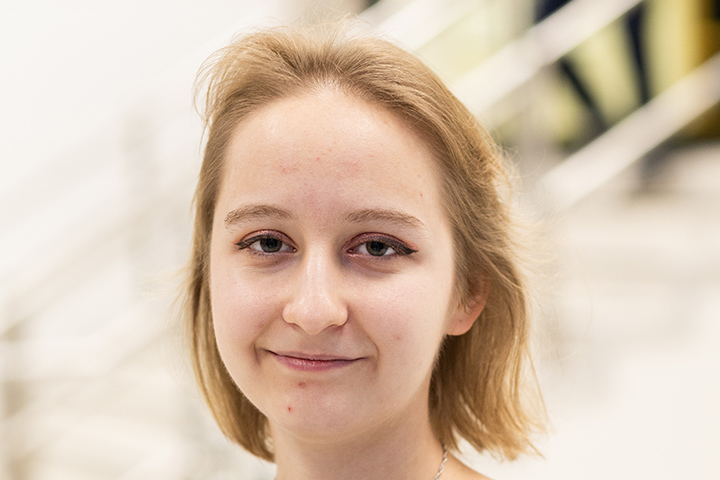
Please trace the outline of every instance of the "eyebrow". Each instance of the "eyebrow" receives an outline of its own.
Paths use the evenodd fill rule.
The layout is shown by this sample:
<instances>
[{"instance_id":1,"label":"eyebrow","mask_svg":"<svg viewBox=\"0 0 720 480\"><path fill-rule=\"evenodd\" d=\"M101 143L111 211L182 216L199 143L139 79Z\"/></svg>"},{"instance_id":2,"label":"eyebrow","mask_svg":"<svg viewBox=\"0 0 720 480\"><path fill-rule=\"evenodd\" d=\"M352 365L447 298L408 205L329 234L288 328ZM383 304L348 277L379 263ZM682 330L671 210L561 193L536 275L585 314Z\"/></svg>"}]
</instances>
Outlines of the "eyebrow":
<instances>
[{"instance_id":1,"label":"eyebrow","mask_svg":"<svg viewBox=\"0 0 720 480\"><path fill-rule=\"evenodd\" d=\"M294 220L295 216L289 212L283 209L269 205L258 205L255 204L251 205L243 206L229 212L225 217L224 222L225 227L228 228L236 224L250 219L265 218L271 218L289 220Z\"/></svg>"},{"instance_id":2,"label":"eyebrow","mask_svg":"<svg viewBox=\"0 0 720 480\"><path fill-rule=\"evenodd\" d=\"M355 223L362 223L370 221L378 221L392 223L404 227L419 228L421 229L425 227L424 223L414 216L401 212L389 209L361 209L350 213L345 217L348 222ZM271 218L285 220L297 220L297 217L288 211L281 208L270 205L258 204L253 204L236 208L228 213L224 220L225 227L228 228L238 223L252 219L265 218Z\"/></svg>"},{"instance_id":3,"label":"eyebrow","mask_svg":"<svg viewBox=\"0 0 720 480\"><path fill-rule=\"evenodd\" d=\"M420 228L421 229L425 227L424 223L414 216L394 210L382 209L364 209L352 212L346 216L347 221L354 223L361 223L369 221L380 221L392 223L404 227Z\"/></svg>"}]
</instances>

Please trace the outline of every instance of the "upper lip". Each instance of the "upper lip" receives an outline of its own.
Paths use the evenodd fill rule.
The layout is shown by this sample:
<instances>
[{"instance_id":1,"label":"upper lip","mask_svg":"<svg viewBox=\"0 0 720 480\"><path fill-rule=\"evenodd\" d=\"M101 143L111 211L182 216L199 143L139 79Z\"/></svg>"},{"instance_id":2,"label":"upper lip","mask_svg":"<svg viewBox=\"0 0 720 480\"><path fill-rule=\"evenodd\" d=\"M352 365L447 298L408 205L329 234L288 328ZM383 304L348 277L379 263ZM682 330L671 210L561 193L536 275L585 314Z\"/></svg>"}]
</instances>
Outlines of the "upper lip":
<instances>
[{"instance_id":1,"label":"upper lip","mask_svg":"<svg viewBox=\"0 0 720 480\"><path fill-rule=\"evenodd\" d=\"M271 353L280 356L291 357L304 360L317 361L347 361L356 360L362 357L349 357L344 355L340 355L321 353L310 353L291 351L279 351L267 350Z\"/></svg>"}]
</instances>

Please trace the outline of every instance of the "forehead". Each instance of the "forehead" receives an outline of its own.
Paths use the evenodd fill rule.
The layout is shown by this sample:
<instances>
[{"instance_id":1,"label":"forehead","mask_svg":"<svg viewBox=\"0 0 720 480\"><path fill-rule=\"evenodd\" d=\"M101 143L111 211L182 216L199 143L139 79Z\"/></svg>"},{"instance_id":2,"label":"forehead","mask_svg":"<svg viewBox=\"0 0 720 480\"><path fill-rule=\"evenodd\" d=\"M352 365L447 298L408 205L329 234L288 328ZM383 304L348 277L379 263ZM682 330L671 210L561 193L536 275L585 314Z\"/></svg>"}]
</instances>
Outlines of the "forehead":
<instances>
[{"instance_id":1,"label":"forehead","mask_svg":"<svg viewBox=\"0 0 720 480\"><path fill-rule=\"evenodd\" d=\"M253 192L255 186L274 184L278 187L299 186L308 189L318 189L320 183L348 186L351 182L355 190L364 188L368 195L379 189L394 190L407 195L437 197L437 163L425 142L394 113L384 108L330 89L282 99L263 107L242 121L235 129L225 154L223 185L220 191L230 195ZM332 194L339 200L343 191L336 191Z\"/></svg>"},{"instance_id":2,"label":"forehead","mask_svg":"<svg viewBox=\"0 0 720 480\"><path fill-rule=\"evenodd\" d=\"M290 153L302 147L307 154L312 146L318 155L334 151L338 148L346 150L345 158L352 160L359 156L350 154L353 150L367 158L383 151L398 151L424 158L429 153L424 141L398 116L389 110L354 96L350 96L331 88L325 88L318 91L280 99L262 107L237 125L228 149L231 156L239 149L251 151L254 146L267 147L269 142L279 152L286 151ZM362 153L356 150L362 146Z\"/></svg>"}]
</instances>

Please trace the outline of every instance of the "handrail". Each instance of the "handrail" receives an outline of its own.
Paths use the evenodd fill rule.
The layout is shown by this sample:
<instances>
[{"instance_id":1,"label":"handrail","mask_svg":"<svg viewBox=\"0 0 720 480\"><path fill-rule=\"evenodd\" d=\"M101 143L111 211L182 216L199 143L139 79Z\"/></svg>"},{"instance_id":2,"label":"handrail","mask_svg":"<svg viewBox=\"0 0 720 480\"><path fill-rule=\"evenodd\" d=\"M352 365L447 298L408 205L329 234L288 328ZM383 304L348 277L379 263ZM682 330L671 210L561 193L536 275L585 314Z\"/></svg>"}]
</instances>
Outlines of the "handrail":
<instances>
[{"instance_id":1,"label":"handrail","mask_svg":"<svg viewBox=\"0 0 720 480\"><path fill-rule=\"evenodd\" d=\"M453 89L458 97L473 111L487 111L538 74L542 68L555 62L586 40L642 2L644 0L574 0L528 30L526 34L501 49L455 83Z\"/></svg>"},{"instance_id":2,"label":"handrail","mask_svg":"<svg viewBox=\"0 0 720 480\"><path fill-rule=\"evenodd\" d=\"M86 271L97 272L102 265L101 255L104 249L123 237L132 226L153 215L173 206L173 201L181 191L191 192L191 178L180 176L173 180L170 186L141 201L136 200L128 202L118 209L108 209L101 204L96 208L98 223L90 236L83 236L64 249L64 255L52 264L46 266L50 268L42 277L18 279L21 283L20 288L16 285L6 293L8 305L4 314L5 318L0 325L0 334L24 319L31 318L65 295L69 289L75 288L73 282L68 282L68 278L78 274L78 268Z\"/></svg>"},{"instance_id":3,"label":"handrail","mask_svg":"<svg viewBox=\"0 0 720 480\"><path fill-rule=\"evenodd\" d=\"M380 32L386 33L410 50L418 50L470 13L484 4L487 0L416 0L407 4L401 9L378 23L377 28ZM369 10L361 14L360 18L373 19L375 11ZM376 5L380 5L384 2L380 2Z\"/></svg>"},{"instance_id":4,"label":"handrail","mask_svg":"<svg viewBox=\"0 0 720 480\"><path fill-rule=\"evenodd\" d=\"M0 425L6 432L22 432L25 425L39 414L55 408L65 400L78 396L88 396L93 397L91 404L96 407L113 399L117 393L109 386L108 374L117 371L131 358L161 336L162 332L161 328L154 328L150 335L135 340L130 347L118 352L103 364L103 376L96 376L94 382L86 382L79 388L73 383L54 389L46 395L36 397L11 416L4 418ZM21 445L11 445L4 454L7 461L14 462L29 456L57 438L59 434L58 429L52 429L35 432L32 437L25 438ZM78 418L86 413L77 412ZM114 382L111 386L118 387ZM119 385L126 388L128 385Z\"/></svg>"},{"instance_id":5,"label":"handrail","mask_svg":"<svg viewBox=\"0 0 720 480\"><path fill-rule=\"evenodd\" d=\"M559 209L567 209L648 153L720 101L720 52L705 62L672 86L582 149L546 173L536 185L536 192L544 197L549 196L555 200Z\"/></svg>"}]
</instances>

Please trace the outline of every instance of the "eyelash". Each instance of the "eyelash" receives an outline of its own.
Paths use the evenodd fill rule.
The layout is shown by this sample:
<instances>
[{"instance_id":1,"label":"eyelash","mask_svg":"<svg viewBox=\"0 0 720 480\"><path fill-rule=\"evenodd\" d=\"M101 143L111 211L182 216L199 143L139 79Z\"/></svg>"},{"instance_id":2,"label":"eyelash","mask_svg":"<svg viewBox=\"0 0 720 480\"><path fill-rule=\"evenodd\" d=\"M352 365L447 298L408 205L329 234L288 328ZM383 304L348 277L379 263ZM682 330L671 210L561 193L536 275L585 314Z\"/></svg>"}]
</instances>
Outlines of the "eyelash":
<instances>
[{"instance_id":1,"label":"eyelash","mask_svg":"<svg viewBox=\"0 0 720 480\"><path fill-rule=\"evenodd\" d=\"M273 239L278 241L295 251L295 249L285 237L276 233L267 231L259 232L249 238L244 239L239 242L235 243L239 250L244 250L256 243L265 239ZM285 252L266 252L250 249L253 254L264 256L271 255L275 253L287 253Z\"/></svg>"},{"instance_id":2,"label":"eyelash","mask_svg":"<svg viewBox=\"0 0 720 480\"><path fill-rule=\"evenodd\" d=\"M396 252L392 255L368 255L380 259L388 259L388 257L399 256L407 256L418 251L413 249L396 239L383 235L377 235L370 234L366 235L361 235L362 241L358 242L352 242L356 245L348 250L351 254L362 245L366 245L373 242L379 242L391 248Z\"/></svg>"},{"instance_id":3,"label":"eyelash","mask_svg":"<svg viewBox=\"0 0 720 480\"><path fill-rule=\"evenodd\" d=\"M369 254L366 256L371 256L377 259L381 259L386 260L393 257L406 256L418 252L398 240L388 236L382 235L365 234L360 236L363 241L357 242L357 237L353 243L355 245L347 251L351 254L356 254L355 250L362 246L374 242L379 242L394 250L395 253L391 255L375 255ZM247 249L257 242L266 239L274 239L291 248L293 252L296 250L284 236L273 232L260 232L235 244L239 250L243 250ZM274 255L276 253L287 253L285 252L265 252L253 249L250 249L252 254L264 256Z\"/></svg>"}]
</instances>

